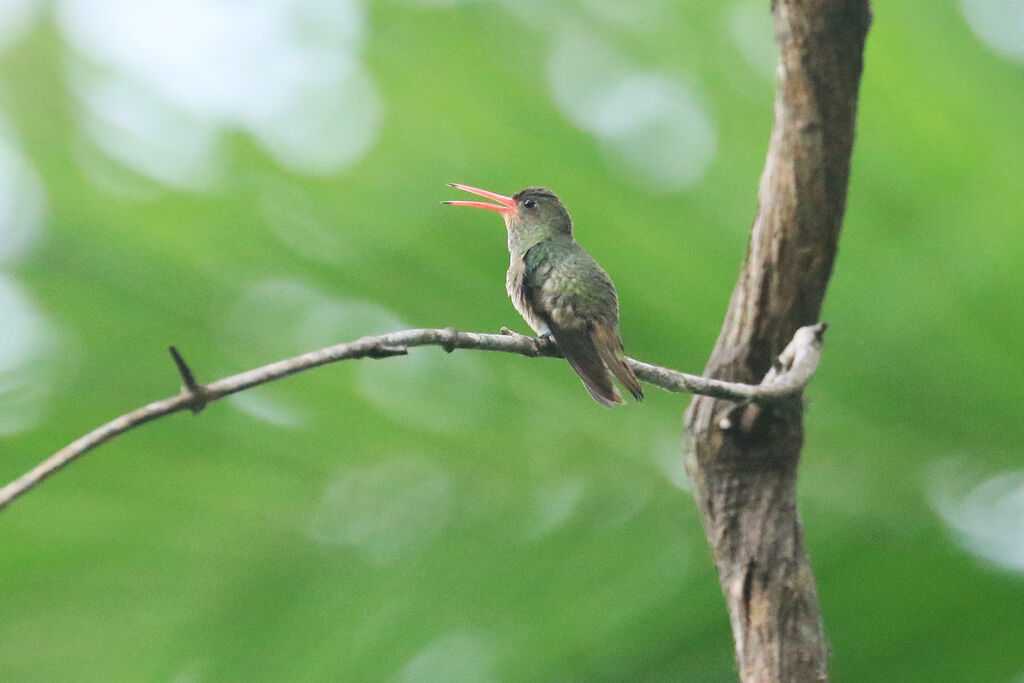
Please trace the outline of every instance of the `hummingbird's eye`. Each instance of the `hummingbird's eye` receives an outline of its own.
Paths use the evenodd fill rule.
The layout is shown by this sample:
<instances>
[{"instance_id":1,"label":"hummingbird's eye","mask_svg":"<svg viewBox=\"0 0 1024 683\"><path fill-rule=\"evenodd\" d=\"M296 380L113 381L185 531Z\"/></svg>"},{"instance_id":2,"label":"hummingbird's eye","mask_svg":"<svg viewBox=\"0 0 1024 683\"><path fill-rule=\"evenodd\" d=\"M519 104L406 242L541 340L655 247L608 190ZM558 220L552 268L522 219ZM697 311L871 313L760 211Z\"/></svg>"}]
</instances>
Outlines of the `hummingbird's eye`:
<instances>
[{"instance_id":1,"label":"hummingbird's eye","mask_svg":"<svg viewBox=\"0 0 1024 683\"><path fill-rule=\"evenodd\" d=\"M536 206L536 202L532 199L526 199L523 203L524 207L529 208L533 208Z\"/></svg>"}]
</instances>

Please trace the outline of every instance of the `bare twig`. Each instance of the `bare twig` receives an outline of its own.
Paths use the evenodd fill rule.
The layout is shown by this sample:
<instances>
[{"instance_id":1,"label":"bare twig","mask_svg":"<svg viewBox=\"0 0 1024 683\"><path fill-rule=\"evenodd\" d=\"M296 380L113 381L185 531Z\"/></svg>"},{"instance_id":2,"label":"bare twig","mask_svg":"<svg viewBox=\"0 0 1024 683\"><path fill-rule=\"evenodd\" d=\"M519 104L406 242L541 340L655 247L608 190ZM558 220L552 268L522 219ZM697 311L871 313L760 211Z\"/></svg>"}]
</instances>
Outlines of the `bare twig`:
<instances>
[{"instance_id":1,"label":"bare twig","mask_svg":"<svg viewBox=\"0 0 1024 683\"><path fill-rule=\"evenodd\" d=\"M183 394L192 398L192 403L189 407L194 414L197 414L205 408L207 401L207 393L205 388L197 382L191 369L185 361L175 346L169 346L169 351L183 381Z\"/></svg>"},{"instance_id":2,"label":"bare twig","mask_svg":"<svg viewBox=\"0 0 1024 683\"><path fill-rule=\"evenodd\" d=\"M133 428L155 419L187 409L197 413L207 404L234 393L332 362L358 358L383 358L407 354L410 347L436 345L451 353L457 348L511 353L532 357L562 357L558 347L550 340L505 333L496 335L456 331L450 327L442 329L415 329L362 338L352 342L332 346L273 363L203 385L197 382L192 371L175 347L170 346L170 352L183 382L182 392L176 396L154 402L118 417L69 444L17 479L0 489L0 510L55 472L88 451ZM797 360L792 367L763 385L732 383L703 378L631 359L627 361L640 379L672 392L694 393L743 402L776 402L799 394L810 379L820 355L820 334L798 332L793 342L800 348L791 355Z\"/></svg>"}]
</instances>

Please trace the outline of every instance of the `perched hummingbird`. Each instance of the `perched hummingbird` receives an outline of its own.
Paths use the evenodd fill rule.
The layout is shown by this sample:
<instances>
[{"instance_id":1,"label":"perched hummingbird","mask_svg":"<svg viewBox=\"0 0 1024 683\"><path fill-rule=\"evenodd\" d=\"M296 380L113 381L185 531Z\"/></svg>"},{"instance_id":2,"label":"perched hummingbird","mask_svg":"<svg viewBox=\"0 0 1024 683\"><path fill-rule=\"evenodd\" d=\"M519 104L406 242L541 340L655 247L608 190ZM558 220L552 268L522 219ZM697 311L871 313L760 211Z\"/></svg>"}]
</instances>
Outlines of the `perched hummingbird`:
<instances>
[{"instance_id":1,"label":"perched hummingbird","mask_svg":"<svg viewBox=\"0 0 1024 683\"><path fill-rule=\"evenodd\" d=\"M499 202L495 204L478 201L448 201L443 203L492 210L502 214L507 228L510 264L506 277L506 288L515 308L538 335L552 337L593 398L606 408L624 402L610 375L614 375L638 401L645 396L635 375L626 363L623 345L617 328L619 315L616 291L609 276L573 238L571 216L556 195L548 189L536 187L523 189L511 197L452 182L451 186Z\"/></svg>"}]
</instances>

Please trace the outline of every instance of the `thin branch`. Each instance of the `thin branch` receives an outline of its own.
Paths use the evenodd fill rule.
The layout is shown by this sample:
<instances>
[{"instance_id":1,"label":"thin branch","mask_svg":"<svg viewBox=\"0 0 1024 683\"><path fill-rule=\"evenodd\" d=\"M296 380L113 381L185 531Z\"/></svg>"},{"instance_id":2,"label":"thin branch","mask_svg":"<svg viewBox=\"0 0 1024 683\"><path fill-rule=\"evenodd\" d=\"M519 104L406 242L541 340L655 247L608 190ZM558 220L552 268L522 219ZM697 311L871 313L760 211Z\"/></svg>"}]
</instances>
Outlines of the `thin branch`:
<instances>
[{"instance_id":1,"label":"thin branch","mask_svg":"<svg viewBox=\"0 0 1024 683\"><path fill-rule=\"evenodd\" d=\"M203 410L207 403L207 393L205 388L197 382L191 369L185 361L175 346L169 346L169 351L183 381L183 393L191 397L192 401L190 408L193 413L197 414Z\"/></svg>"},{"instance_id":2,"label":"thin branch","mask_svg":"<svg viewBox=\"0 0 1024 683\"><path fill-rule=\"evenodd\" d=\"M450 353L457 348L511 353L532 357L562 357L559 349L552 341L512 333L492 334L460 332L450 327L442 329L413 329L377 336L364 337L352 342L335 345L276 362L203 385L197 382L192 371L174 346L169 349L183 383L182 391L177 396L154 402L118 417L72 442L17 479L0 489L0 510L76 458L122 433L155 419L187 409L197 413L207 404L238 392L336 361L359 358L378 359L407 354L410 347L435 345ZM816 368L820 354L822 324L803 328L795 335L791 367L761 385L733 383L703 378L628 358L629 364L640 379L671 392L693 393L742 402L777 402L800 394Z\"/></svg>"}]
</instances>

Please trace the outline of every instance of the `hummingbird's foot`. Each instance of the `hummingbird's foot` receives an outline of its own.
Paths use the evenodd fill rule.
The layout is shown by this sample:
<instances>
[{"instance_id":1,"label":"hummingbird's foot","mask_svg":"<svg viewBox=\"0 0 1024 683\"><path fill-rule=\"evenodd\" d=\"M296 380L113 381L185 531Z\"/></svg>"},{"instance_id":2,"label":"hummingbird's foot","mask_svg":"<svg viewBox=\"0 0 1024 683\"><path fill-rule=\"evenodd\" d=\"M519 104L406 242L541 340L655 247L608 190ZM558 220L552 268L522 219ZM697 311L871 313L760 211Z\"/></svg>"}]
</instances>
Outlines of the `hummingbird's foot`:
<instances>
[{"instance_id":1,"label":"hummingbird's foot","mask_svg":"<svg viewBox=\"0 0 1024 683\"><path fill-rule=\"evenodd\" d=\"M558 349L557 344L552 332L550 330L538 335L535 339L535 345L540 353L547 353Z\"/></svg>"}]
</instances>

